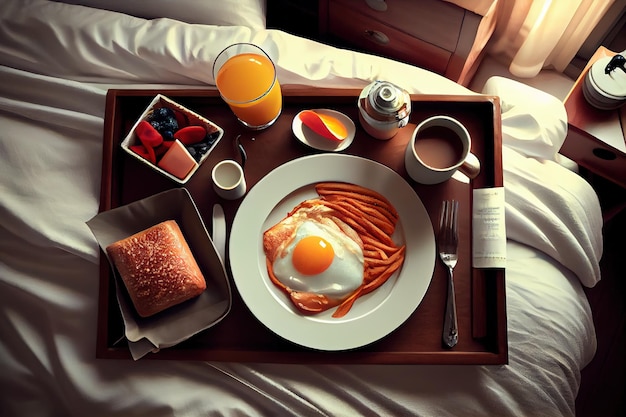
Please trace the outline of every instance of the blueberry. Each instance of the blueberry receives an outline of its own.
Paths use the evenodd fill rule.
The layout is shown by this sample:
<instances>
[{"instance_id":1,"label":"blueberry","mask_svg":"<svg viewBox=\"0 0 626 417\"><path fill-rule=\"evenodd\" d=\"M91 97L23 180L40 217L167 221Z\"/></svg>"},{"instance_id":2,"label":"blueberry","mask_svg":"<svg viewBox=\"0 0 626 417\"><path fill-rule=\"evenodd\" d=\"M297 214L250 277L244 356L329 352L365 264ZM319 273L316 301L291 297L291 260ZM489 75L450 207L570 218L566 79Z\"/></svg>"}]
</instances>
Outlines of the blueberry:
<instances>
[{"instance_id":1,"label":"blueberry","mask_svg":"<svg viewBox=\"0 0 626 417\"><path fill-rule=\"evenodd\" d=\"M185 147L189 153L196 161L199 159L197 153L196 149L192 146Z\"/></svg>"},{"instance_id":2,"label":"blueberry","mask_svg":"<svg viewBox=\"0 0 626 417\"><path fill-rule=\"evenodd\" d=\"M161 129L161 122L157 120L151 120L149 123L155 130L160 131Z\"/></svg>"},{"instance_id":3,"label":"blueberry","mask_svg":"<svg viewBox=\"0 0 626 417\"><path fill-rule=\"evenodd\" d=\"M162 120L170 118L174 118L175 120L175 115L174 111L169 108L165 107L161 107L161 108L154 109L150 117L151 120Z\"/></svg>"},{"instance_id":4,"label":"blueberry","mask_svg":"<svg viewBox=\"0 0 626 417\"><path fill-rule=\"evenodd\" d=\"M213 144L218 138L220 133L218 130L207 135L206 140L208 144Z\"/></svg>"},{"instance_id":5,"label":"blueberry","mask_svg":"<svg viewBox=\"0 0 626 417\"><path fill-rule=\"evenodd\" d=\"M198 153L199 152L201 154L205 154L209 149L209 145L206 143L200 142L202 143L195 144L194 146Z\"/></svg>"},{"instance_id":6,"label":"blueberry","mask_svg":"<svg viewBox=\"0 0 626 417\"><path fill-rule=\"evenodd\" d=\"M161 109L156 109L148 118L150 125L158 131L165 140L172 140L174 136L174 132L178 131L178 122L173 115L173 111L164 107L159 108ZM160 111L164 109L172 113L172 117L168 115L164 117L160 115L166 112Z\"/></svg>"},{"instance_id":7,"label":"blueberry","mask_svg":"<svg viewBox=\"0 0 626 417\"><path fill-rule=\"evenodd\" d=\"M163 137L163 139L168 141L173 140L174 140L174 132L171 130L160 130L159 132Z\"/></svg>"},{"instance_id":8,"label":"blueberry","mask_svg":"<svg viewBox=\"0 0 626 417\"><path fill-rule=\"evenodd\" d=\"M160 121L161 131L160 129L161 133L164 131L168 131L175 132L179 129L177 120L174 118L167 118Z\"/></svg>"}]
</instances>

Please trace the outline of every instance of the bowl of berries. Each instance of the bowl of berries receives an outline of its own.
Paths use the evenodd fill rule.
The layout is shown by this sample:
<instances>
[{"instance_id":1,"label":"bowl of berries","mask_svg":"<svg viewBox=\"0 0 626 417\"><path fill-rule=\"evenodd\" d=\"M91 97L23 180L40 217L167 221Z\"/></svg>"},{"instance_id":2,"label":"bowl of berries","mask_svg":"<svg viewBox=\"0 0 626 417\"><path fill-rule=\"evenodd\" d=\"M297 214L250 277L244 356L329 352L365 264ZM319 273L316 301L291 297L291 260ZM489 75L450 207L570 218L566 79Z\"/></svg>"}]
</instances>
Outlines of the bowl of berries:
<instances>
[{"instance_id":1,"label":"bowl of berries","mask_svg":"<svg viewBox=\"0 0 626 417\"><path fill-rule=\"evenodd\" d=\"M159 94L151 102L139 118L121 144L122 148L130 155L163 175L180 184L185 184L192 176L206 159L211 151L217 144L223 135L223 129L207 119L177 103L165 96Z\"/></svg>"}]
</instances>

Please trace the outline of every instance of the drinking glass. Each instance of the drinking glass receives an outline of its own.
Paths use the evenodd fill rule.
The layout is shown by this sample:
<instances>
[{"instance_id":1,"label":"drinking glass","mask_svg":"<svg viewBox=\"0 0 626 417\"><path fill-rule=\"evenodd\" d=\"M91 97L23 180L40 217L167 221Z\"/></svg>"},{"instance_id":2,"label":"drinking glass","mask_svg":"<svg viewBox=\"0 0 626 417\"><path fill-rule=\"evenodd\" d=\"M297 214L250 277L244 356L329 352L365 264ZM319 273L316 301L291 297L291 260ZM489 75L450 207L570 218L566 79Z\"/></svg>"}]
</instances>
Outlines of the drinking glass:
<instances>
[{"instance_id":1,"label":"drinking glass","mask_svg":"<svg viewBox=\"0 0 626 417\"><path fill-rule=\"evenodd\" d=\"M225 48L216 58L213 67L213 76L221 97L229 106L239 121L250 129L259 130L266 128L274 123L281 113L282 105L282 97L280 85L277 78L275 65L265 51L256 45L245 43L236 43Z\"/></svg>"}]
</instances>

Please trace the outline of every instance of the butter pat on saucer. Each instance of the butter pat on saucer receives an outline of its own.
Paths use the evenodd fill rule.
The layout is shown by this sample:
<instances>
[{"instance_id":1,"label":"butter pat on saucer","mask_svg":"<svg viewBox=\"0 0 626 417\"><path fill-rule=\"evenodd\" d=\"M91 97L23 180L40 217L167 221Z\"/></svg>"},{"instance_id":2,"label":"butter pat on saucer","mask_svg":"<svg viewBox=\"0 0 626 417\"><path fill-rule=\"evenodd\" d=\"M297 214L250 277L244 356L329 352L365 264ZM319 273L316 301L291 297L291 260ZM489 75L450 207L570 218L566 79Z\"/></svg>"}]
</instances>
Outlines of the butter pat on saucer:
<instances>
[{"instance_id":1,"label":"butter pat on saucer","mask_svg":"<svg viewBox=\"0 0 626 417\"><path fill-rule=\"evenodd\" d=\"M158 163L157 166L180 179L184 179L198 164L184 146L179 140L175 140L175 141Z\"/></svg>"}]
</instances>

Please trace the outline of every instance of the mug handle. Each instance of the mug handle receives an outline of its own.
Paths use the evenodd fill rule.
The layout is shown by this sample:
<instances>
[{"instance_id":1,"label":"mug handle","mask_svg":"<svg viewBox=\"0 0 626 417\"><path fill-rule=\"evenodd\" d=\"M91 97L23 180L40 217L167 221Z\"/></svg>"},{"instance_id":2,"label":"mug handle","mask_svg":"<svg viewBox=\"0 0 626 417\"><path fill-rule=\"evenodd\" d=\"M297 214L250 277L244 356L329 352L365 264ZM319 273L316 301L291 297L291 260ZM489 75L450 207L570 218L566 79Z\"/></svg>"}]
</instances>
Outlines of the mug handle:
<instances>
[{"instance_id":1,"label":"mug handle","mask_svg":"<svg viewBox=\"0 0 626 417\"><path fill-rule=\"evenodd\" d=\"M458 169L469 178L472 179L476 178L480 172L480 162L478 158L474 154L470 152L463 163Z\"/></svg>"}]
</instances>

